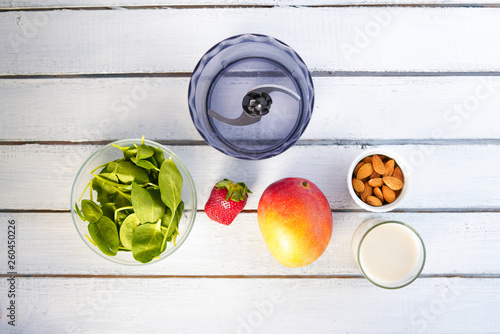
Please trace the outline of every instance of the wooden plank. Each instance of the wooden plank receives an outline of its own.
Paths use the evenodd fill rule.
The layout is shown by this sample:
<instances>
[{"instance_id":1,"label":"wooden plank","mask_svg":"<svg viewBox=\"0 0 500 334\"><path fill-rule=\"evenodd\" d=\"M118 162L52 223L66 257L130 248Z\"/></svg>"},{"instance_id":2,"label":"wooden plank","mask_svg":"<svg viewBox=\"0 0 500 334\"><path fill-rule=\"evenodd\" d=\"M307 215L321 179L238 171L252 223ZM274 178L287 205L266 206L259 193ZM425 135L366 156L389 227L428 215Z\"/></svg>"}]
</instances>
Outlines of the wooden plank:
<instances>
[{"instance_id":1,"label":"wooden plank","mask_svg":"<svg viewBox=\"0 0 500 334\"><path fill-rule=\"evenodd\" d=\"M194 227L187 240L177 252L161 262L149 266L132 267L115 264L99 257L86 246L77 233L69 213L0 213L2 235L7 235L7 220L16 220L16 272L23 275L132 275L151 276L156 275L179 276L251 276L298 275L363 276L352 257L351 240L354 232L361 222L369 218L377 217L405 222L417 230L425 242L427 257L423 275L500 275L500 264L490 259L500 258L500 250L497 246L500 233L500 213L388 213L384 214L356 213L333 213L334 225L331 242L323 255L315 263L303 268L287 268L276 261L266 247L259 230L255 213L241 213L229 227L210 221L204 213L199 212ZM6 260L0 262L0 273L10 272ZM0 258L7 259L7 247L0 247Z\"/></svg>"},{"instance_id":2,"label":"wooden plank","mask_svg":"<svg viewBox=\"0 0 500 334\"><path fill-rule=\"evenodd\" d=\"M0 8L5 9L53 8L83 8L90 7L94 8L103 7L132 7L157 6L190 7L203 6L305 6L336 6L359 5L461 5L465 6L476 5L494 5L499 3L494 0L474 0L466 2L455 0L441 0L437 1L423 0L322 0L223 0L216 1L212 0L186 0L182 1L162 0L151 0L146 3L141 1L123 0L110 0L106 1L100 0L81 0L77 3L65 0L49 0L42 3L31 0L18 0L14 2L6 0L0 0Z\"/></svg>"},{"instance_id":3,"label":"wooden plank","mask_svg":"<svg viewBox=\"0 0 500 334\"><path fill-rule=\"evenodd\" d=\"M253 0L221 0L217 1L211 0L186 0L182 1L162 0L151 0L146 3L141 1L123 0L104 1L102 0L81 0L77 3L65 0L52 0L41 3L33 0L18 0L16 1L0 0L0 8L13 9L44 8L59 8L57 7L70 8L101 7L121 7L168 6L190 7L191 6L328 6L363 5L447 5L455 4L466 6L477 4L478 5L492 5L497 4L496 0L475 0L466 2L455 0L441 0L437 1L423 0L323 0L261 0L257 1Z\"/></svg>"},{"instance_id":4,"label":"wooden plank","mask_svg":"<svg viewBox=\"0 0 500 334\"><path fill-rule=\"evenodd\" d=\"M151 139L198 141L202 140L192 123L187 103L189 78L94 78L90 79L26 79L0 80L0 108L3 120L0 124L0 141L96 141L139 136L138 129ZM500 134L492 120L497 120L500 107L500 80L490 76L473 77L314 77L315 93L315 105L313 117L301 140L373 140L430 139L440 128L441 134L435 139L500 139ZM237 92L248 90L241 82L232 88ZM65 124L53 132L53 124Z\"/></svg>"},{"instance_id":5,"label":"wooden plank","mask_svg":"<svg viewBox=\"0 0 500 334\"><path fill-rule=\"evenodd\" d=\"M38 11L20 12L8 11L0 13L0 30L8 37L0 40L0 75L17 75L99 73L190 72L204 53L216 43L230 36L250 32L268 34L285 42L295 49L312 71L422 71L426 72L445 71L499 71L500 48L492 32L500 31L499 8L424 8L402 7L386 8L374 7L312 8L275 7L254 9L244 8L186 9L90 11ZM255 25L255 17L265 18Z\"/></svg>"},{"instance_id":6,"label":"wooden plank","mask_svg":"<svg viewBox=\"0 0 500 334\"><path fill-rule=\"evenodd\" d=\"M246 209L257 209L259 196L269 184L284 177L299 176L308 179L319 186L328 198L332 209L359 209L348 194L346 176L351 161L363 151L357 146L317 145L296 145L284 153L271 159L256 161L239 160L225 155L208 146L172 146L172 150L180 157L188 168L195 182L198 198L198 208L202 209L216 180L227 178L246 182L255 195L250 197ZM491 172L486 178L484 173L495 170L500 163L500 145L395 145L379 147L397 152L410 163L412 185L408 197L401 205L400 209L449 209L456 210L499 209L499 198L497 185L500 181L500 175ZM42 209L65 210L69 209L71 187L76 173L88 156L100 147L91 145L30 145L0 146L0 189L8 189L0 194L0 209Z\"/></svg>"},{"instance_id":7,"label":"wooden plank","mask_svg":"<svg viewBox=\"0 0 500 334\"><path fill-rule=\"evenodd\" d=\"M182 1L162 0L151 0L146 3L141 1L123 0L106 1L100 0L79 0L77 3L65 0L49 0L42 3L31 0L18 0L16 1L0 0L0 8L13 8L17 9L36 8L56 8L60 7L69 8L102 7L117 7L122 6L126 7L133 6L141 7L146 6L178 6L182 7L197 6L328 6L351 5L398 5L402 4L419 5L444 5L455 4L467 6L475 4L480 5L497 4L496 0L475 0L466 2L455 0L441 0L437 1L423 0L324 0L222 0L217 1L211 0L186 0Z\"/></svg>"},{"instance_id":8,"label":"wooden plank","mask_svg":"<svg viewBox=\"0 0 500 334\"><path fill-rule=\"evenodd\" d=\"M410 286L396 291L388 291L372 286L364 279L211 279L116 279L18 278L16 291L17 315L15 328L7 325L6 312L8 298L2 298L0 302L2 313L0 328L4 333L93 333L112 328L111 332L135 332L164 333L167 327L169 332L180 333L324 333L343 333L347 332L366 333L382 332L399 333L407 332L462 333L496 332L500 329L499 304L500 279L489 279L433 278L418 280ZM2 278L0 286L6 292L8 280Z\"/></svg>"}]
</instances>

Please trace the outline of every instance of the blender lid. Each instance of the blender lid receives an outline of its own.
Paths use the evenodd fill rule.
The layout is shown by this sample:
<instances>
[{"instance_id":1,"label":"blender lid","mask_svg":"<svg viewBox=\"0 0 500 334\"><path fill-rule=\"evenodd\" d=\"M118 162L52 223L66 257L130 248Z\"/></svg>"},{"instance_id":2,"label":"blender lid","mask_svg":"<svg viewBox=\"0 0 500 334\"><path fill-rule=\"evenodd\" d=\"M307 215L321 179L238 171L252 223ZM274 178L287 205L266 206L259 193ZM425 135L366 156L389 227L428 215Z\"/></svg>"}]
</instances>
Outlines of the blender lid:
<instances>
[{"instance_id":1,"label":"blender lid","mask_svg":"<svg viewBox=\"0 0 500 334\"><path fill-rule=\"evenodd\" d=\"M306 66L291 48L271 37L247 34L233 37L220 42L203 56L192 75L189 91L189 105L193 122L202 136L210 145L231 156L246 159L262 159L276 155L287 149L298 139L305 129L312 113L314 95L312 81Z\"/></svg>"}]
</instances>

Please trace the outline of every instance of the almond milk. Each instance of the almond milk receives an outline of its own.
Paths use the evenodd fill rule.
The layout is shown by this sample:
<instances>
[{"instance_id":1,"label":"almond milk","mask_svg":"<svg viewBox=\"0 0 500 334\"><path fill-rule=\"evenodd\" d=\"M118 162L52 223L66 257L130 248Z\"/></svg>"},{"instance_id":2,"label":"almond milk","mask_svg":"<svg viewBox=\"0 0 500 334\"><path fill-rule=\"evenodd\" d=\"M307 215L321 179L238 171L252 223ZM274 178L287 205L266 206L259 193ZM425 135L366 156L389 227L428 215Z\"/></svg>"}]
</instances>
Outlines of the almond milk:
<instances>
[{"instance_id":1,"label":"almond milk","mask_svg":"<svg viewBox=\"0 0 500 334\"><path fill-rule=\"evenodd\" d=\"M370 220L363 223L354 234L352 247L355 258L363 273L370 281L379 286L387 288L396 288L404 286L412 282L420 273L423 267L425 260L425 249L422 240L414 230L405 224L398 222L378 220Z\"/></svg>"}]
</instances>

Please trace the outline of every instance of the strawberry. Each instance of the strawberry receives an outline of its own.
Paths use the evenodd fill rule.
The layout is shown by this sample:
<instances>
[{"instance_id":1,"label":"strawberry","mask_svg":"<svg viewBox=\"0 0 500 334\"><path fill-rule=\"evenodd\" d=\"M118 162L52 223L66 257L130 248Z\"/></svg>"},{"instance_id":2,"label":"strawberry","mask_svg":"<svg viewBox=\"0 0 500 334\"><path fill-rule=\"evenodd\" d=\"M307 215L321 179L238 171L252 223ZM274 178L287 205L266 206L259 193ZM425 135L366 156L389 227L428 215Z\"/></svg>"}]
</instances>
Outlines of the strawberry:
<instances>
[{"instance_id":1,"label":"strawberry","mask_svg":"<svg viewBox=\"0 0 500 334\"><path fill-rule=\"evenodd\" d=\"M231 180L225 179L217 183L212 190L209 198L205 206L205 212L210 219L225 225L230 225L237 215L242 211L246 204L248 196L247 193L252 193L245 184L241 182L237 183L233 183Z\"/></svg>"}]
</instances>

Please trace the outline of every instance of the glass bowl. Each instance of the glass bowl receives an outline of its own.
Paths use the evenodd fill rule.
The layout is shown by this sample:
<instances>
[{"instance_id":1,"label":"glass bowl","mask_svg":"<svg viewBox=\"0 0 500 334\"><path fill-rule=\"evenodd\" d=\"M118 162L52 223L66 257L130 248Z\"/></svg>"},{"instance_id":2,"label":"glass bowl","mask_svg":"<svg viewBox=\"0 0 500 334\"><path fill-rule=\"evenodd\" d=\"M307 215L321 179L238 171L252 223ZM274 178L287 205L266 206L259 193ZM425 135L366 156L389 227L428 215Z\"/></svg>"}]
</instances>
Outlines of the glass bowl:
<instances>
[{"instance_id":1,"label":"glass bowl","mask_svg":"<svg viewBox=\"0 0 500 334\"><path fill-rule=\"evenodd\" d=\"M181 198L184 202L184 210L178 226L179 233L174 247L172 242L167 243L167 247L165 251L148 263L142 263L134 259L131 251L118 251L117 256L109 256L105 254L86 237L89 236L88 227L88 222L82 220L76 211L75 202L80 206L80 196L85 192L82 199L89 199L89 189L85 190L90 181L93 177L90 172L107 162L124 157L121 150L111 145L113 144L123 147L132 146L134 143L140 145L142 139L124 139L105 145L92 154L84 163L78 172L74 181L71 193L71 213L74 224L81 238L90 249L100 256L110 261L121 264L128 265L142 265L155 263L166 258L176 251L184 242L187 238L194 224L197 208L196 189L192 178L187 168L177 155L172 151L166 147L158 143L146 139L143 144L161 149L163 152L165 159L171 158L179 170L183 178L183 185ZM98 197L93 190L94 200ZM99 173L99 169L95 172Z\"/></svg>"},{"instance_id":2,"label":"glass bowl","mask_svg":"<svg viewBox=\"0 0 500 334\"><path fill-rule=\"evenodd\" d=\"M398 289L407 286L417 279L421 273L425 265L426 259L426 250L423 240L417 231L409 225L402 222L383 219L368 219L361 224L356 230L353 236L351 244L354 258L363 274L370 282L379 287L387 289Z\"/></svg>"},{"instance_id":3,"label":"glass bowl","mask_svg":"<svg viewBox=\"0 0 500 334\"><path fill-rule=\"evenodd\" d=\"M193 72L189 85L188 100L191 117L198 131L209 145L230 156L243 159L254 160L270 158L283 152L292 146L300 137L305 130L312 115L314 100L314 88L309 70L298 54L289 46L270 36L251 34L244 34L225 39L213 47L200 59Z\"/></svg>"}]
</instances>

